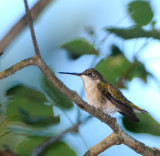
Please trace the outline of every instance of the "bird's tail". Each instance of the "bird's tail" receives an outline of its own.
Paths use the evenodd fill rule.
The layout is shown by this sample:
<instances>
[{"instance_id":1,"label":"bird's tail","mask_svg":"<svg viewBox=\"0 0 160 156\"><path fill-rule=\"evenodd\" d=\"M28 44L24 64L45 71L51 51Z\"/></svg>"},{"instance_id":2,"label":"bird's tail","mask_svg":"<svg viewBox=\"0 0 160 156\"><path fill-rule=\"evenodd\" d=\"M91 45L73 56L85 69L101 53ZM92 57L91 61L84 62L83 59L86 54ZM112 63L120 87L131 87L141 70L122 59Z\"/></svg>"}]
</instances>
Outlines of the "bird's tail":
<instances>
[{"instance_id":1,"label":"bird's tail","mask_svg":"<svg viewBox=\"0 0 160 156\"><path fill-rule=\"evenodd\" d=\"M129 114L127 114L123 112L118 111L120 112L119 113L131 120L135 122L139 122L140 120L139 119L134 112Z\"/></svg>"}]
</instances>

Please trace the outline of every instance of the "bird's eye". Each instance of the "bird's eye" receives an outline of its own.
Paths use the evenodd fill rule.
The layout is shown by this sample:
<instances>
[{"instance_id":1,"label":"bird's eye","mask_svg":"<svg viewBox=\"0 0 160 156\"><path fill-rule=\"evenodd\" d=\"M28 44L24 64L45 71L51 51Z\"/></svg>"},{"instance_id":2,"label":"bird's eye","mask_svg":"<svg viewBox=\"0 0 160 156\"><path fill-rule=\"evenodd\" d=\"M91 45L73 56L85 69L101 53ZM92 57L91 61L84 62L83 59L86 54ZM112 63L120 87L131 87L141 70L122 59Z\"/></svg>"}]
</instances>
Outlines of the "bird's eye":
<instances>
[{"instance_id":1,"label":"bird's eye","mask_svg":"<svg viewBox=\"0 0 160 156\"><path fill-rule=\"evenodd\" d=\"M92 77L92 73L88 73L87 76Z\"/></svg>"}]
</instances>

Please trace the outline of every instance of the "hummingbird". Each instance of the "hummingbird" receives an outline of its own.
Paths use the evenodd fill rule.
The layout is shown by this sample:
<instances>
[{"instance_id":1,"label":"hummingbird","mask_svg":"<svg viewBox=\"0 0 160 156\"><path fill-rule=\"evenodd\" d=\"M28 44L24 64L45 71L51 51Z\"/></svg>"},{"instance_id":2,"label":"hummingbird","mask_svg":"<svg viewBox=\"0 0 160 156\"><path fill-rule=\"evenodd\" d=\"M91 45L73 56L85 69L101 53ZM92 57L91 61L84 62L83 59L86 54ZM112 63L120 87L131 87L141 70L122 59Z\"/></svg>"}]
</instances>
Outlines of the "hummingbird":
<instances>
[{"instance_id":1,"label":"hummingbird","mask_svg":"<svg viewBox=\"0 0 160 156\"><path fill-rule=\"evenodd\" d=\"M111 114L118 112L124 116L135 122L139 122L139 118L136 116L136 112L141 113L148 113L148 112L135 105L125 97L121 91L117 88L105 80L104 79L102 75L95 69L94 68L90 68L81 73L77 73L61 72L58 73L62 74L67 74L79 76L82 78L85 92L86 97L88 104L89 104L97 108L102 110L104 113Z\"/></svg>"}]
</instances>

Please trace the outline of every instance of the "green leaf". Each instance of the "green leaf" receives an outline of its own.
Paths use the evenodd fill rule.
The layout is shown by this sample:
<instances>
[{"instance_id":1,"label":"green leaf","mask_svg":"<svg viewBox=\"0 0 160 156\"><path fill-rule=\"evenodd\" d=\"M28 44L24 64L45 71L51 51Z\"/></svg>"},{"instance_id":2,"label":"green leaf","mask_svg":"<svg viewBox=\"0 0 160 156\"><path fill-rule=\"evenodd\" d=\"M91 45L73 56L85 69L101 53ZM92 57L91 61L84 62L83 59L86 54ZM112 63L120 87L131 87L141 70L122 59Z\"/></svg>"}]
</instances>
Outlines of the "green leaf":
<instances>
[{"instance_id":1,"label":"green leaf","mask_svg":"<svg viewBox=\"0 0 160 156\"><path fill-rule=\"evenodd\" d=\"M6 112L9 119L15 121L21 121L31 125L38 126L48 126L50 125L59 123L60 120L59 117L54 117L53 109L51 105L46 105L47 100L43 93L40 92L22 85L18 85L8 90L6 94L7 95L10 97L7 105Z\"/></svg>"},{"instance_id":2,"label":"green leaf","mask_svg":"<svg viewBox=\"0 0 160 156\"><path fill-rule=\"evenodd\" d=\"M160 136L160 125L151 115L142 113L138 114L140 113L137 113L138 118L140 119L140 123L136 123L131 121L128 119L123 117L123 124L127 130L128 130L135 133L146 133L151 134L156 136Z\"/></svg>"},{"instance_id":3,"label":"green leaf","mask_svg":"<svg viewBox=\"0 0 160 156\"><path fill-rule=\"evenodd\" d=\"M9 120L5 117L6 118L1 118L0 123L0 138L6 135L7 133L8 135L8 132L6 128L8 126L9 122ZM0 115L0 117L1 117L1 116Z\"/></svg>"},{"instance_id":4,"label":"green leaf","mask_svg":"<svg viewBox=\"0 0 160 156\"><path fill-rule=\"evenodd\" d=\"M7 127L7 130L13 134L18 134L24 136L31 136L46 137L53 137L54 133L54 132L53 130L43 129L36 129L38 128L34 129L29 127L29 128L25 125L20 124L22 125L20 126L12 125Z\"/></svg>"},{"instance_id":5,"label":"green leaf","mask_svg":"<svg viewBox=\"0 0 160 156\"><path fill-rule=\"evenodd\" d=\"M110 56L115 56L121 54L123 54L123 52L119 49L120 48L115 45L112 45L111 48L111 52L112 52Z\"/></svg>"},{"instance_id":6,"label":"green leaf","mask_svg":"<svg viewBox=\"0 0 160 156\"><path fill-rule=\"evenodd\" d=\"M43 142L46 140L46 137L28 137L22 141L21 144L18 145L16 149L16 153L20 155L31 155L32 150L36 147L37 147Z\"/></svg>"},{"instance_id":7,"label":"green leaf","mask_svg":"<svg viewBox=\"0 0 160 156\"><path fill-rule=\"evenodd\" d=\"M82 55L87 54L98 54L98 53L94 47L94 46L89 43L89 42L84 39L78 39L71 41L61 46L63 48L68 51L73 59L76 59Z\"/></svg>"},{"instance_id":8,"label":"green leaf","mask_svg":"<svg viewBox=\"0 0 160 156\"><path fill-rule=\"evenodd\" d=\"M26 111L21 108L19 108L19 111L24 120L25 123L33 125L40 125L41 122L42 126L47 126L47 125L59 123L60 120L59 117L54 117L53 119L53 116L40 116L42 115L35 117L34 117L30 114L28 114L30 113Z\"/></svg>"},{"instance_id":9,"label":"green leaf","mask_svg":"<svg viewBox=\"0 0 160 156\"><path fill-rule=\"evenodd\" d=\"M136 27L131 27L123 29L124 28L109 27L111 28L106 28L106 31L108 31L115 34L120 37L124 39L128 39L141 38L151 38L149 37L160 40L160 33L159 31L154 29L149 31L142 29L144 28Z\"/></svg>"},{"instance_id":10,"label":"green leaf","mask_svg":"<svg viewBox=\"0 0 160 156\"><path fill-rule=\"evenodd\" d=\"M51 155L60 156L64 156L62 155L71 156L76 156L75 152L66 144L63 142L57 142L55 143L50 146L44 151L39 155L44 156L53 156ZM46 140L45 138L41 137L29 137L21 143L17 148L17 153L21 155L30 155L33 149L38 146Z\"/></svg>"},{"instance_id":11,"label":"green leaf","mask_svg":"<svg viewBox=\"0 0 160 156\"><path fill-rule=\"evenodd\" d=\"M152 76L153 78L153 75L147 71L144 65L144 64L137 60L136 59L133 63L133 69L131 73L130 71L130 74L128 76L128 80L130 81L133 79L131 78L137 77L141 78L146 84L147 82L147 76Z\"/></svg>"},{"instance_id":12,"label":"green leaf","mask_svg":"<svg viewBox=\"0 0 160 156\"><path fill-rule=\"evenodd\" d=\"M47 150L43 152L41 156L53 156L51 155L60 156L76 156L75 150L74 152L66 143L65 143L61 141L57 142L51 146L47 148Z\"/></svg>"},{"instance_id":13,"label":"green leaf","mask_svg":"<svg viewBox=\"0 0 160 156\"><path fill-rule=\"evenodd\" d=\"M134 77L138 77L142 79L145 82L147 82L147 76L150 75L151 75L145 68L145 66L140 61L136 60L133 63L128 60L124 55L119 48L114 45L113 47L112 45L112 51L111 55L106 58L107 59L103 59L96 65L96 69L100 72L101 72L104 78L105 79L110 83L114 85L116 85L117 81L122 77L123 77L123 80L127 81L131 81ZM123 83L123 86L120 87L122 88L126 87L126 83Z\"/></svg>"},{"instance_id":14,"label":"green leaf","mask_svg":"<svg viewBox=\"0 0 160 156\"><path fill-rule=\"evenodd\" d=\"M22 97L33 100L34 101L40 102L42 103L47 102L47 100L45 96L42 92L37 91L31 88L21 85L16 85L18 86L15 86L11 88L8 90L7 89L6 96Z\"/></svg>"},{"instance_id":15,"label":"green leaf","mask_svg":"<svg viewBox=\"0 0 160 156\"><path fill-rule=\"evenodd\" d=\"M56 106L61 108L62 109L71 109L73 106L73 104L71 100L63 94L54 86L50 83L46 77L44 77L43 80L43 87L47 94L52 100L53 102Z\"/></svg>"},{"instance_id":16,"label":"green leaf","mask_svg":"<svg viewBox=\"0 0 160 156\"><path fill-rule=\"evenodd\" d=\"M9 149L14 152L16 147L25 137L23 136L19 136L21 135L15 134L10 133L4 136L0 137L0 149L4 149L4 145L5 146Z\"/></svg>"},{"instance_id":17,"label":"green leaf","mask_svg":"<svg viewBox=\"0 0 160 156\"><path fill-rule=\"evenodd\" d=\"M120 55L114 56L110 56L105 59L103 59L97 64L96 69L103 75L104 79L108 81L110 83L114 85L116 85L117 81L120 77L121 76L126 72L130 64L130 63L122 54Z\"/></svg>"},{"instance_id":18,"label":"green leaf","mask_svg":"<svg viewBox=\"0 0 160 156\"><path fill-rule=\"evenodd\" d=\"M136 24L141 26L146 25L150 23L153 17L153 12L151 8L150 3L148 1L140 0L136 0L134 1L129 3L128 5L128 9L127 9L130 16Z\"/></svg>"}]
</instances>

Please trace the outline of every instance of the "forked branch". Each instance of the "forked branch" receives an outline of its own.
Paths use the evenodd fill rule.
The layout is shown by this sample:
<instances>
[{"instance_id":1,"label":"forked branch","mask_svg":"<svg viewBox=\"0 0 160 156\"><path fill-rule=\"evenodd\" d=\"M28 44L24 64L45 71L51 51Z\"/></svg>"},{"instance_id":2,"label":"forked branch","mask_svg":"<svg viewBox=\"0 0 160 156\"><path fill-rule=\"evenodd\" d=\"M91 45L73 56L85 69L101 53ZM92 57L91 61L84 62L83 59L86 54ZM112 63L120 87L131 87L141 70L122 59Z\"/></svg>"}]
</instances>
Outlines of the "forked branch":
<instances>
[{"instance_id":1,"label":"forked branch","mask_svg":"<svg viewBox=\"0 0 160 156\"><path fill-rule=\"evenodd\" d=\"M118 145L122 143L121 137L115 133L113 131L113 133L104 139L94 146L89 149L84 155L85 156L95 156L101 153L107 149L114 145Z\"/></svg>"}]
</instances>

